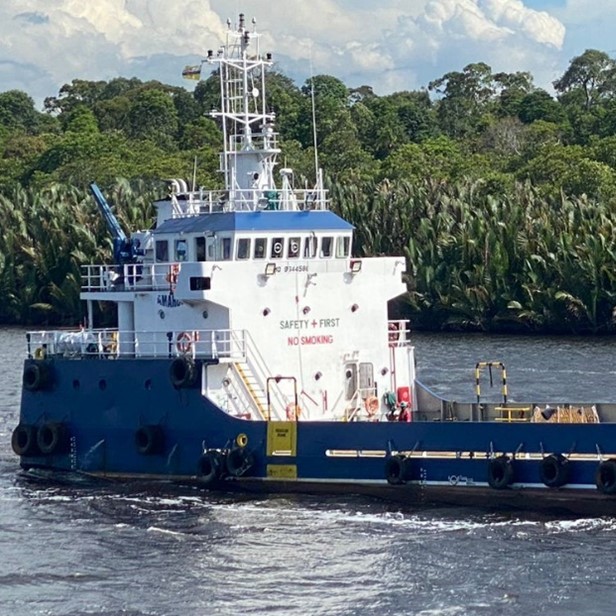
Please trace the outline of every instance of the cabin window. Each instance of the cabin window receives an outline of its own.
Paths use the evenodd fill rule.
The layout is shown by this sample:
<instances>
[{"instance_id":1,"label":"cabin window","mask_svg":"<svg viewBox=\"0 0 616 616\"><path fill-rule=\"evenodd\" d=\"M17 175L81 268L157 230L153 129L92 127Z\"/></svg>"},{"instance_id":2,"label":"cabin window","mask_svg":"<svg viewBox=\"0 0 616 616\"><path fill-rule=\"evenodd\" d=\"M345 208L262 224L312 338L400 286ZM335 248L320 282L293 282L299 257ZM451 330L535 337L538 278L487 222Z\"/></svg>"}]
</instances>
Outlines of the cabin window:
<instances>
[{"instance_id":1,"label":"cabin window","mask_svg":"<svg viewBox=\"0 0 616 616\"><path fill-rule=\"evenodd\" d=\"M304 245L304 258L315 258L317 253L317 237L313 234L307 239Z\"/></svg>"},{"instance_id":2,"label":"cabin window","mask_svg":"<svg viewBox=\"0 0 616 616\"><path fill-rule=\"evenodd\" d=\"M328 258L332 256L333 244L333 237L322 237L321 240L321 244L320 257L324 258Z\"/></svg>"},{"instance_id":3,"label":"cabin window","mask_svg":"<svg viewBox=\"0 0 616 616\"><path fill-rule=\"evenodd\" d=\"M198 291L209 290L211 287L211 277L190 277L189 282L191 292L192 291Z\"/></svg>"},{"instance_id":4,"label":"cabin window","mask_svg":"<svg viewBox=\"0 0 616 616\"><path fill-rule=\"evenodd\" d=\"M169 262L168 242L167 240L157 240L155 244L156 262Z\"/></svg>"},{"instance_id":5,"label":"cabin window","mask_svg":"<svg viewBox=\"0 0 616 616\"><path fill-rule=\"evenodd\" d=\"M231 260L232 244L231 238L225 237L221 239L221 245L222 253L221 260Z\"/></svg>"},{"instance_id":6,"label":"cabin window","mask_svg":"<svg viewBox=\"0 0 616 616\"><path fill-rule=\"evenodd\" d=\"M347 236L341 236L336 238L336 258L343 258L349 256L350 252L350 238Z\"/></svg>"},{"instance_id":7,"label":"cabin window","mask_svg":"<svg viewBox=\"0 0 616 616\"><path fill-rule=\"evenodd\" d=\"M266 255L267 242L267 238L256 238L254 245L254 259L264 259Z\"/></svg>"},{"instance_id":8,"label":"cabin window","mask_svg":"<svg viewBox=\"0 0 616 616\"><path fill-rule=\"evenodd\" d=\"M207 254L206 258L208 261L212 261L216 260L216 239L214 236L206 237L206 252Z\"/></svg>"},{"instance_id":9,"label":"cabin window","mask_svg":"<svg viewBox=\"0 0 616 616\"><path fill-rule=\"evenodd\" d=\"M196 237L195 240L195 248L196 260L202 262L206 260L205 237Z\"/></svg>"},{"instance_id":10,"label":"cabin window","mask_svg":"<svg viewBox=\"0 0 616 616\"><path fill-rule=\"evenodd\" d=\"M271 247L271 258L279 259L283 257L283 252L284 238L278 237L273 239Z\"/></svg>"},{"instance_id":11,"label":"cabin window","mask_svg":"<svg viewBox=\"0 0 616 616\"><path fill-rule=\"evenodd\" d=\"M250 246L251 240L248 238L243 238L238 240L237 245L237 260L243 260L248 259L250 255Z\"/></svg>"},{"instance_id":12,"label":"cabin window","mask_svg":"<svg viewBox=\"0 0 616 616\"><path fill-rule=\"evenodd\" d=\"M185 239L175 240L175 260L179 262L186 261L187 259L187 243Z\"/></svg>"},{"instance_id":13,"label":"cabin window","mask_svg":"<svg viewBox=\"0 0 616 616\"><path fill-rule=\"evenodd\" d=\"M288 258L299 258L300 252L301 242L301 238L297 237L289 238L288 245L288 253L287 251Z\"/></svg>"}]
</instances>

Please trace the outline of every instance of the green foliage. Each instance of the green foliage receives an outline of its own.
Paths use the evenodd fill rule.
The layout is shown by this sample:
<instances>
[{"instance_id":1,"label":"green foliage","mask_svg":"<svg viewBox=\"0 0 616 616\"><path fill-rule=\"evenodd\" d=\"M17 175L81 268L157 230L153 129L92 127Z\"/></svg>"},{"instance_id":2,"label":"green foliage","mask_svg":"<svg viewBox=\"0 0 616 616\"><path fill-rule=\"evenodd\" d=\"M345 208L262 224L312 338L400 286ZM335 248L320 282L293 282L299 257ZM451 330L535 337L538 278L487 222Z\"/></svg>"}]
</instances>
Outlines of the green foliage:
<instances>
[{"instance_id":1,"label":"green foliage","mask_svg":"<svg viewBox=\"0 0 616 616\"><path fill-rule=\"evenodd\" d=\"M299 87L278 71L267 74L268 110L276 115L281 150L280 165L294 167L296 186L310 185L315 179L315 128L319 164L325 168L334 208L356 225L355 250L358 254L397 254L406 256L408 281L407 312L418 326L459 329L600 332L613 332L616 309L616 254L612 246L616 213L616 63L604 52L590 49L572 60L566 72L553 83L559 98L535 87L530 73L495 73L482 61L434 79L426 89L379 96L367 85L351 89L334 76L318 75ZM149 227L154 216L149 202L159 194L161 178L182 177L199 186L219 187L218 154L222 137L221 125L206 115L221 104L215 72L190 91L153 81L119 78L107 81L74 80L45 101L43 114L24 91L0 92L0 211L6 231L0 241L0 322L70 323L81 318L79 265L108 259L111 243L85 188L93 180L104 186L126 230Z\"/></svg>"}]
</instances>

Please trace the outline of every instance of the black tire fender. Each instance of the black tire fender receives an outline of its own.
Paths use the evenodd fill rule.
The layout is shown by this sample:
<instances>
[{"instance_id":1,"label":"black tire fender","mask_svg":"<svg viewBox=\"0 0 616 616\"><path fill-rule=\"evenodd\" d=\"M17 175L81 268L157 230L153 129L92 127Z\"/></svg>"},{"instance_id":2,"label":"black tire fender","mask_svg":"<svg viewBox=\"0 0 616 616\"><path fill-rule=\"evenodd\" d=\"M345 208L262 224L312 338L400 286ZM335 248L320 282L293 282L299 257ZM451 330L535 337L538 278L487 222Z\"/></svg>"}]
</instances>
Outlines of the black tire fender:
<instances>
[{"instance_id":1,"label":"black tire fender","mask_svg":"<svg viewBox=\"0 0 616 616\"><path fill-rule=\"evenodd\" d=\"M32 361L34 362L27 363L24 369L22 380L23 387L28 391L37 391L47 389L51 384L51 370L49 364L43 361Z\"/></svg>"},{"instance_id":2,"label":"black tire fender","mask_svg":"<svg viewBox=\"0 0 616 616\"><path fill-rule=\"evenodd\" d=\"M410 462L403 454L396 454L387 458L385 464L385 476L389 485L400 485L404 483L408 477L408 475L410 468Z\"/></svg>"},{"instance_id":3,"label":"black tire fender","mask_svg":"<svg viewBox=\"0 0 616 616\"><path fill-rule=\"evenodd\" d=\"M194 360L190 357L185 356L181 356L173 359L170 365L169 372L171 384L176 388L186 388L194 386L197 381L198 373L197 367Z\"/></svg>"},{"instance_id":4,"label":"black tire fender","mask_svg":"<svg viewBox=\"0 0 616 616\"><path fill-rule=\"evenodd\" d=\"M551 454L543 458L540 464L539 471L541 480L546 486L554 488L563 486L569 481L570 469L569 463L566 457L560 454Z\"/></svg>"},{"instance_id":5,"label":"black tire fender","mask_svg":"<svg viewBox=\"0 0 616 616\"><path fill-rule=\"evenodd\" d=\"M37 445L41 453L45 455L58 454L67 452L69 441L69 433L65 424L52 422L40 425L38 429L36 439Z\"/></svg>"},{"instance_id":6,"label":"black tire fender","mask_svg":"<svg viewBox=\"0 0 616 616\"><path fill-rule=\"evenodd\" d=\"M225 459L225 465L228 474L233 477L239 477L245 475L254 465L254 457L252 453L244 447L235 447L229 451Z\"/></svg>"},{"instance_id":7,"label":"black tire fender","mask_svg":"<svg viewBox=\"0 0 616 616\"><path fill-rule=\"evenodd\" d=\"M487 472L488 476L488 483L491 488L498 490L508 488L514 480L514 471L511 459L505 455L501 455L489 460Z\"/></svg>"},{"instance_id":8,"label":"black tire fender","mask_svg":"<svg viewBox=\"0 0 616 616\"><path fill-rule=\"evenodd\" d=\"M41 454L37 444L36 429L34 425L20 423L13 431L11 439L12 448L17 456L24 456Z\"/></svg>"},{"instance_id":9,"label":"black tire fender","mask_svg":"<svg viewBox=\"0 0 616 616\"><path fill-rule=\"evenodd\" d=\"M199 459L197 467L197 476L202 484L207 485L212 485L221 478L223 463L224 462L222 454L216 450L211 450L204 453Z\"/></svg>"},{"instance_id":10,"label":"black tire fender","mask_svg":"<svg viewBox=\"0 0 616 616\"><path fill-rule=\"evenodd\" d=\"M616 494L616 459L609 459L601 462L597 469L595 477L595 482L598 490L607 495L612 495Z\"/></svg>"}]
</instances>

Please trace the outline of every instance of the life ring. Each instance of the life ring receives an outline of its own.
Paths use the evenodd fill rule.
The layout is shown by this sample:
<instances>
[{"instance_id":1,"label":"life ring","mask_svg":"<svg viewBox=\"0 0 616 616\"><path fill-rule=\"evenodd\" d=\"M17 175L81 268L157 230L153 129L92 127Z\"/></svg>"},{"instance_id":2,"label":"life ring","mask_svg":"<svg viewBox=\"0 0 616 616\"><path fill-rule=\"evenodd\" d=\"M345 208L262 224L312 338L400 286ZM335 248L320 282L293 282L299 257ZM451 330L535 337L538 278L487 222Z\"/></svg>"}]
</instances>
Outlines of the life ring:
<instances>
[{"instance_id":1,"label":"life ring","mask_svg":"<svg viewBox=\"0 0 616 616\"><path fill-rule=\"evenodd\" d=\"M166 280L171 286L175 286L177 283L179 271L179 264L174 264L169 266L169 270L165 278Z\"/></svg>"},{"instance_id":2,"label":"life ring","mask_svg":"<svg viewBox=\"0 0 616 616\"><path fill-rule=\"evenodd\" d=\"M595 482L598 490L607 495L612 495L616 494L616 459L609 459L600 463L599 467L597 469L595 477Z\"/></svg>"},{"instance_id":3,"label":"life ring","mask_svg":"<svg viewBox=\"0 0 616 616\"><path fill-rule=\"evenodd\" d=\"M245 433L241 433L239 434L238 434L235 440L236 443L238 447L245 447L248 443L248 437Z\"/></svg>"},{"instance_id":4,"label":"life ring","mask_svg":"<svg viewBox=\"0 0 616 616\"><path fill-rule=\"evenodd\" d=\"M302 411L301 406L293 404L288 404L286 407L286 417L288 421L297 421L301 418Z\"/></svg>"},{"instance_id":5,"label":"life ring","mask_svg":"<svg viewBox=\"0 0 616 616\"><path fill-rule=\"evenodd\" d=\"M184 331L179 333L176 340L176 347L179 352L185 354L190 353L192 349L193 341L193 336L188 332Z\"/></svg>"},{"instance_id":6,"label":"life ring","mask_svg":"<svg viewBox=\"0 0 616 616\"><path fill-rule=\"evenodd\" d=\"M36 439L37 445L42 454L49 455L59 453L65 453L68 447L69 440L67 427L61 423L46 423L38 428Z\"/></svg>"},{"instance_id":7,"label":"life ring","mask_svg":"<svg viewBox=\"0 0 616 616\"><path fill-rule=\"evenodd\" d=\"M254 466L254 458L251 452L244 447L237 447L230 450L227 455L225 460L225 464L227 472L231 477L239 477L244 475Z\"/></svg>"},{"instance_id":8,"label":"life ring","mask_svg":"<svg viewBox=\"0 0 616 616\"><path fill-rule=\"evenodd\" d=\"M186 388L194 386L198 379L198 372L196 363L190 356L178 356L170 363L169 374L171 383L174 388Z\"/></svg>"},{"instance_id":9,"label":"life ring","mask_svg":"<svg viewBox=\"0 0 616 616\"><path fill-rule=\"evenodd\" d=\"M389 485L400 485L405 483L411 476L412 464L411 459L401 454L397 454L387 458L385 465L385 476Z\"/></svg>"},{"instance_id":10,"label":"life ring","mask_svg":"<svg viewBox=\"0 0 616 616\"><path fill-rule=\"evenodd\" d=\"M570 471L570 467L567 458L561 454L551 454L541 460L539 471L541 480L547 487L560 487L564 485L568 482Z\"/></svg>"},{"instance_id":11,"label":"life ring","mask_svg":"<svg viewBox=\"0 0 616 616\"><path fill-rule=\"evenodd\" d=\"M36 440L36 432L35 427L29 424L23 424L21 423L17 425L12 434L11 441L12 448L16 455L23 456L34 455L40 453Z\"/></svg>"},{"instance_id":12,"label":"life ring","mask_svg":"<svg viewBox=\"0 0 616 616\"><path fill-rule=\"evenodd\" d=\"M138 453L142 455L153 455L162 454L164 450L165 436L163 429L160 425L146 425L138 428L135 434L135 443Z\"/></svg>"},{"instance_id":13,"label":"life ring","mask_svg":"<svg viewBox=\"0 0 616 616\"><path fill-rule=\"evenodd\" d=\"M216 450L209 450L200 457L197 467L197 476L202 484L206 485L210 485L217 481L221 476L223 461L222 454Z\"/></svg>"},{"instance_id":14,"label":"life ring","mask_svg":"<svg viewBox=\"0 0 616 616\"><path fill-rule=\"evenodd\" d=\"M29 391L35 391L47 388L51 383L51 379L50 370L48 364L41 361L38 361L27 364L24 370L22 381L24 388Z\"/></svg>"},{"instance_id":15,"label":"life ring","mask_svg":"<svg viewBox=\"0 0 616 616\"><path fill-rule=\"evenodd\" d=\"M507 455L502 455L497 457L490 459L488 463L488 483L491 488L499 490L507 488L514 481L514 473L511 459Z\"/></svg>"},{"instance_id":16,"label":"life ring","mask_svg":"<svg viewBox=\"0 0 616 616\"><path fill-rule=\"evenodd\" d=\"M365 408L370 418L374 417L378 411L380 407L379 399L375 396L369 396L365 401Z\"/></svg>"},{"instance_id":17,"label":"life ring","mask_svg":"<svg viewBox=\"0 0 616 616\"><path fill-rule=\"evenodd\" d=\"M34 358L39 360L47 358L46 357L46 349L43 347L39 347L35 350L34 354Z\"/></svg>"}]
</instances>

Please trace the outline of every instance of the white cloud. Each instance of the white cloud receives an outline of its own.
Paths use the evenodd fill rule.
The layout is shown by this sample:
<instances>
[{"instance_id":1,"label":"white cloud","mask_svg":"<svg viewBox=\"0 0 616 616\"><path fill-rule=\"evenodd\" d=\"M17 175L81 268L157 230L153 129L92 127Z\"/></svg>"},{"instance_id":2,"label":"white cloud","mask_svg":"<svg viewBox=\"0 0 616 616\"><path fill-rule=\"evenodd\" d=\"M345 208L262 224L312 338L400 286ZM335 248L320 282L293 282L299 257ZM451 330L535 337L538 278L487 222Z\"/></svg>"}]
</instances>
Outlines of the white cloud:
<instances>
[{"instance_id":1,"label":"white cloud","mask_svg":"<svg viewBox=\"0 0 616 616\"><path fill-rule=\"evenodd\" d=\"M588 47L602 48L594 40L592 32L613 31L616 21L615 0L567 0L566 7L544 11L529 8L530 0L379 0L275 0L269 3L258 0L130 0L4 0L0 1L0 91L12 88L24 89L40 101L46 96L55 95L63 84L75 79L110 79L116 76L152 78L179 85L182 65L198 61L208 48L214 48L223 41L227 16L236 22L238 7L245 11L247 20L256 15L265 48L272 51L280 69L302 83L309 76L311 62L315 73L333 74L351 86L372 85L377 93L420 88L448 72L460 70L470 62L484 61L496 71L531 71L537 84L546 87L565 70L571 58L570 32L576 34L576 54Z\"/></svg>"}]
</instances>

